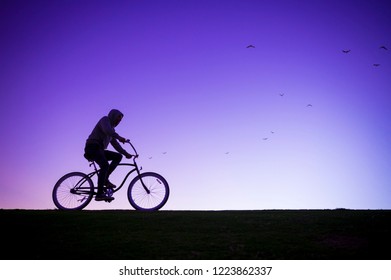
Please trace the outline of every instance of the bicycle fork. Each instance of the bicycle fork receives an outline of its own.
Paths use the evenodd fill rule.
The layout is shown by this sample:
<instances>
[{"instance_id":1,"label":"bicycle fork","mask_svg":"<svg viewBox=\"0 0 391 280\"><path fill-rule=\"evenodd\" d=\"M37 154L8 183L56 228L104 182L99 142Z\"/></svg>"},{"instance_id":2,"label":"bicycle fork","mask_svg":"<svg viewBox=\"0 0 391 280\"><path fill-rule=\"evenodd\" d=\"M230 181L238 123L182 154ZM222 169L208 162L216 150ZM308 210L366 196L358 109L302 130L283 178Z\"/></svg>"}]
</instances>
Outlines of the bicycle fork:
<instances>
[{"instance_id":1,"label":"bicycle fork","mask_svg":"<svg viewBox=\"0 0 391 280\"><path fill-rule=\"evenodd\" d=\"M145 184L142 178L139 168L138 167L136 168L138 176L140 179L142 185L144 189L147 193L148 194L150 194L150 191Z\"/></svg>"}]
</instances>

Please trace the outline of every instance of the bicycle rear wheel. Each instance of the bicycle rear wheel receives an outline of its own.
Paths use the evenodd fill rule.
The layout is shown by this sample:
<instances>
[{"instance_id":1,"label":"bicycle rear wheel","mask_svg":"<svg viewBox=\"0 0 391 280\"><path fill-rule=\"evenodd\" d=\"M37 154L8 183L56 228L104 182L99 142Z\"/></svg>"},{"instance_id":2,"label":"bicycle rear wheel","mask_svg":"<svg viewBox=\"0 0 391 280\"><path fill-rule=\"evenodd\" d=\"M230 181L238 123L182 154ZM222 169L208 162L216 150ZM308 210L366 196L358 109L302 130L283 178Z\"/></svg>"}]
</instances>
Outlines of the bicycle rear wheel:
<instances>
[{"instance_id":1,"label":"bicycle rear wheel","mask_svg":"<svg viewBox=\"0 0 391 280\"><path fill-rule=\"evenodd\" d=\"M168 199L169 195L169 186L166 180L160 175L156 173L150 172L146 172L134 178L131 182L128 189L128 199L130 203L136 210L143 211L156 211L160 209L164 206ZM144 185L146 188L145 190Z\"/></svg>"},{"instance_id":2,"label":"bicycle rear wheel","mask_svg":"<svg viewBox=\"0 0 391 280\"><path fill-rule=\"evenodd\" d=\"M54 203L58 209L63 210L80 210L86 207L91 201L94 194L94 186L92 180L85 174L81 172L73 172L65 175L58 180L54 187L52 194L52 198Z\"/></svg>"}]
</instances>

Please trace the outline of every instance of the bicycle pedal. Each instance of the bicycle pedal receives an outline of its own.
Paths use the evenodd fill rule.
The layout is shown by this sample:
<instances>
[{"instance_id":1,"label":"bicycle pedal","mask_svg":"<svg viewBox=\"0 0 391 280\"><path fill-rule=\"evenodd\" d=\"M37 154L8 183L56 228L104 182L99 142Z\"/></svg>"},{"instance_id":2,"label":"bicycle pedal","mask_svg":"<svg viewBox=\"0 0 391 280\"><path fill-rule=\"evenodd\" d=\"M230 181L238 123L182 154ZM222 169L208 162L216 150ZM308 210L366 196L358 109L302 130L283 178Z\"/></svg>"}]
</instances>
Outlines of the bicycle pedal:
<instances>
[{"instance_id":1,"label":"bicycle pedal","mask_svg":"<svg viewBox=\"0 0 391 280\"><path fill-rule=\"evenodd\" d=\"M105 190L106 195L110 197L112 196L114 192L112 188L109 188Z\"/></svg>"}]
</instances>

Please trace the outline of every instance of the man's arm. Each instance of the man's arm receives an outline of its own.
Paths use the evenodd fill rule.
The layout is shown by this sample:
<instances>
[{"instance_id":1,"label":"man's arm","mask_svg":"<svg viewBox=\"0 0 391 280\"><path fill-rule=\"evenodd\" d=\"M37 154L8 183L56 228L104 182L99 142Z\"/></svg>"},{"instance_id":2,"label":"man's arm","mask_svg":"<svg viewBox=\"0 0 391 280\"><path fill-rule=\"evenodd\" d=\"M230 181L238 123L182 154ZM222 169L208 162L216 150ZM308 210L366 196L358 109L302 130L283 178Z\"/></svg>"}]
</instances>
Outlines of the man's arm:
<instances>
[{"instance_id":1,"label":"man's arm","mask_svg":"<svg viewBox=\"0 0 391 280\"><path fill-rule=\"evenodd\" d=\"M125 143L126 139L122 137L117 133L116 134L115 130L110 123L110 121L108 117L104 117L101 121L100 125L104 133L112 138L114 138L118 140L123 143ZM121 149L123 148L118 145L120 148ZM114 143L113 147L115 145Z\"/></svg>"},{"instance_id":2,"label":"man's arm","mask_svg":"<svg viewBox=\"0 0 391 280\"><path fill-rule=\"evenodd\" d=\"M131 155L124 149L122 147L117 141L115 138L112 138L111 142L110 140L111 145L115 148L115 150L122 154L127 158L131 158ZM125 138L118 136L122 139L124 139L123 143L124 142L127 140Z\"/></svg>"}]
</instances>

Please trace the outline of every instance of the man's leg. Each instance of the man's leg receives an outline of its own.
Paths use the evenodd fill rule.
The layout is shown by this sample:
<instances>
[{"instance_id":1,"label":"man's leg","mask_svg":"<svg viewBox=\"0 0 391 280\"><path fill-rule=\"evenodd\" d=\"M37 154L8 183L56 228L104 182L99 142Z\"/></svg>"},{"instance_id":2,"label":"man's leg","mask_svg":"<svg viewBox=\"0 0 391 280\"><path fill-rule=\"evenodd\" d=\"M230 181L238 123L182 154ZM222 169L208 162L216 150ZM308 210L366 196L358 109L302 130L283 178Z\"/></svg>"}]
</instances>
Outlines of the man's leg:
<instances>
[{"instance_id":1,"label":"man's leg","mask_svg":"<svg viewBox=\"0 0 391 280\"><path fill-rule=\"evenodd\" d=\"M103 195L104 185L107 179L109 170L109 164L107 158L106 158L104 150L102 149L97 145L87 145L85 148L85 152L89 159L94 161L99 165L100 169L98 176L98 194Z\"/></svg>"},{"instance_id":2,"label":"man's leg","mask_svg":"<svg viewBox=\"0 0 391 280\"><path fill-rule=\"evenodd\" d=\"M106 182L108 176L109 168L109 164L107 159L106 158L103 150L99 150L101 151L97 151L95 155L94 161L99 165L100 169L98 176L98 194L101 195L104 193L104 186Z\"/></svg>"},{"instance_id":3,"label":"man's leg","mask_svg":"<svg viewBox=\"0 0 391 280\"><path fill-rule=\"evenodd\" d=\"M106 159L110 161L111 159L110 167L109 165L108 172L108 176L114 171L121 161L123 156L119 153L114 152L106 150L105 149L104 154Z\"/></svg>"}]
</instances>

